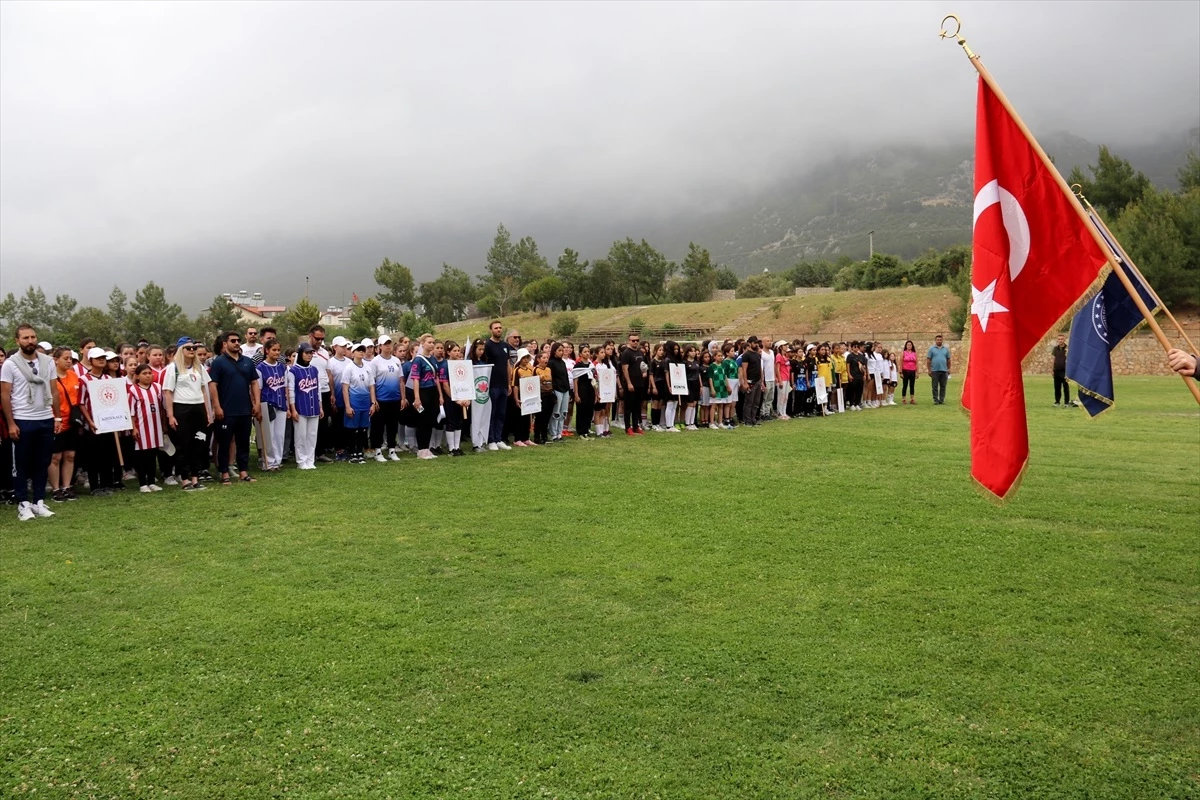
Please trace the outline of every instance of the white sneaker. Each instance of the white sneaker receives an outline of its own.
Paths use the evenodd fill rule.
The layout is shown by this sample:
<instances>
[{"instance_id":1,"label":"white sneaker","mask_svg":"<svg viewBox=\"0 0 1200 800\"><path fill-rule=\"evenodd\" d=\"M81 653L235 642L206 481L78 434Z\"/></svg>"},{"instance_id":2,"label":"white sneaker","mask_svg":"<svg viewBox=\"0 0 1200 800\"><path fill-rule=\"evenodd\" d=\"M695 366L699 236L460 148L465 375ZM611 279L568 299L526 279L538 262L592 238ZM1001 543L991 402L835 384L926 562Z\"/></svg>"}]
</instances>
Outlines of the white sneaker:
<instances>
[{"instance_id":1,"label":"white sneaker","mask_svg":"<svg viewBox=\"0 0 1200 800\"><path fill-rule=\"evenodd\" d=\"M375 462L384 463L388 460L387 459L381 450L377 450L374 457Z\"/></svg>"},{"instance_id":2,"label":"white sneaker","mask_svg":"<svg viewBox=\"0 0 1200 800\"><path fill-rule=\"evenodd\" d=\"M497 447L501 450L512 450L512 447L505 442L501 441L501 442L497 443Z\"/></svg>"},{"instance_id":3,"label":"white sneaker","mask_svg":"<svg viewBox=\"0 0 1200 800\"><path fill-rule=\"evenodd\" d=\"M18 509L18 520L22 522L34 519L36 515L34 511L33 506L30 502L24 501L19 504Z\"/></svg>"},{"instance_id":4,"label":"white sneaker","mask_svg":"<svg viewBox=\"0 0 1200 800\"><path fill-rule=\"evenodd\" d=\"M166 486L176 486L180 484L176 476L172 475L166 478L164 482Z\"/></svg>"},{"instance_id":5,"label":"white sneaker","mask_svg":"<svg viewBox=\"0 0 1200 800\"><path fill-rule=\"evenodd\" d=\"M149 485L141 485L139 488L139 492L148 494L154 492Z\"/></svg>"},{"instance_id":6,"label":"white sneaker","mask_svg":"<svg viewBox=\"0 0 1200 800\"><path fill-rule=\"evenodd\" d=\"M720 426L715 423L711 423L707 426L712 430L719 430Z\"/></svg>"},{"instance_id":7,"label":"white sneaker","mask_svg":"<svg viewBox=\"0 0 1200 800\"><path fill-rule=\"evenodd\" d=\"M418 452L418 458L424 460L432 460L438 457L429 450L423 450Z\"/></svg>"},{"instance_id":8,"label":"white sneaker","mask_svg":"<svg viewBox=\"0 0 1200 800\"><path fill-rule=\"evenodd\" d=\"M489 443L487 447L488 451L497 451L500 449L498 443Z\"/></svg>"},{"instance_id":9,"label":"white sneaker","mask_svg":"<svg viewBox=\"0 0 1200 800\"><path fill-rule=\"evenodd\" d=\"M162 487L152 483L149 487L152 492L157 492L164 491Z\"/></svg>"},{"instance_id":10,"label":"white sneaker","mask_svg":"<svg viewBox=\"0 0 1200 800\"><path fill-rule=\"evenodd\" d=\"M55 512L51 511L45 504L45 500L41 500L32 506L35 516L45 518L51 517L55 515Z\"/></svg>"},{"instance_id":11,"label":"white sneaker","mask_svg":"<svg viewBox=\"0 0 1200 800\"><path fill-rule=\"evenodd\" d=\"M688 425L687 427L686 425L686 430L690 431L694 431L698 430L697 426L695 425Z\"/></svg>"}]
</instances>

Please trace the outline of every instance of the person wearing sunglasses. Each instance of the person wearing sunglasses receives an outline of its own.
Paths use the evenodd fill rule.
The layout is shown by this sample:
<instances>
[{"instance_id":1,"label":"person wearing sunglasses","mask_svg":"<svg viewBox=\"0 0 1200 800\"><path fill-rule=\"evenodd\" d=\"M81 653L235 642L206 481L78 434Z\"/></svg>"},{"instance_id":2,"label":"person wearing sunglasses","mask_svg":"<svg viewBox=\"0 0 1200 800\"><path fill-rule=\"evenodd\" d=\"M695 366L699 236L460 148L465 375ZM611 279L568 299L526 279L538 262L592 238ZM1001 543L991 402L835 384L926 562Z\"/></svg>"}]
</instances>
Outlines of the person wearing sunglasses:
<instances>
[{"instance_id":1,"label":"person wearing sunglasses","mask_svg":"<svg viewBox=\"0 0 1200 800\"><path fill-rule=\"evenodd\" d=\"M218 347L223 351L213 362L210 368L209 392L218 434L217 464L223 485L231 485L229 457L231 443L236 446L236 465L241 482L256 482L248 473L249 457L249 440L253 419L261 419L259 375L253 361L242 355L240 336L235 332L225 332L218 340Z\"/></svg>"},{"instance_id":2,"label":"person wearing sunglasses","mask_svg":"<svg viewBox=\"0 0 1200 800\"><path fill-rule=\"evenodd\" d=\"M198 476L208 468L208 450L206 433L213 420L206 401L210 377L198 355L198 345L189 337L179 338L174 359L167 367L163 379L163 402L172 441L177 443L177 469L183 490L192 491L205 489Z\"/></svg>"}]
</instances>

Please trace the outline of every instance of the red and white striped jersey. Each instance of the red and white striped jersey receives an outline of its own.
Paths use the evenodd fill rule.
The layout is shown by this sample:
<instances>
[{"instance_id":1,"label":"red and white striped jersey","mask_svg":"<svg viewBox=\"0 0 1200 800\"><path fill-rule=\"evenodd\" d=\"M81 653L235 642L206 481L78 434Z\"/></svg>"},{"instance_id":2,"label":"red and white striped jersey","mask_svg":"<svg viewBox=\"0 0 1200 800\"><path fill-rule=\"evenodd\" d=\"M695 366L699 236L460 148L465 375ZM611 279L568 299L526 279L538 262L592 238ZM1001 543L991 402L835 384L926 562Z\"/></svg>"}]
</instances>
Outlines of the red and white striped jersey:
<instances>
[{"instance_id":1,"label":"red and white striped jersey","mask_svg":"<svg viewBox=\"0 0 1200 800\"><path fill-rule=\"evenodd\" d=\"M162 392L157 384L152 383L149 387L143 387L137 384L131 384L129 388L130 407L134 428L137 433L136 450L156 449L163 445L162 410Z\"/></svg>"},{"instance_id":2,"label":"red and white striped jersey","mask_svg":"<svg viewBox=\"0 0 1200 800\"><path fill-rule=\"evenodd\" d=\"M164 380L166 369L166 367L160 369L151 367L153 377L153 381L155 385L162 387Z\"/></svg>"},{"instance_id":3,"label":"red and white striped jersey","mask_svg":"<svg viewBox=\"0 0 1200 800\"><path fill-rule=\"evenodd\" d=\"M72 367L72 368L75 373L81 380L86 380L85 376L90 373L88 369L81 360Z\"/></svg>"},{"instance_id":4,"label":"red and white striped jersey","mask_svg":"<svg viewBox=\"0 0 1200 800\"><path fill-rule=\"evenodd\" d=\"M80 381L81 403L87 411L90 416L92 409L90 395L87 388L87 384L94 380L104 380L109 379L107 375L102 375L98 377L93 376L91 372L87 371L81 376Z\"/></svg>"}]
</instances>

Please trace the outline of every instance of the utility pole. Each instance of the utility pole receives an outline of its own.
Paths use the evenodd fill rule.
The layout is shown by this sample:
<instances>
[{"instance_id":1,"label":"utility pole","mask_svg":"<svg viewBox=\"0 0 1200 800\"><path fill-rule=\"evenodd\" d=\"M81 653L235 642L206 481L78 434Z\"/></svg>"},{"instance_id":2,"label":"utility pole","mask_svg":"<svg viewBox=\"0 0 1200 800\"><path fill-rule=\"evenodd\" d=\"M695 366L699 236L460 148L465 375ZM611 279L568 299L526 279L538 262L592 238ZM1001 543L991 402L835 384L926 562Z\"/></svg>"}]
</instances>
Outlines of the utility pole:
<instances>
[{"instance_id":1,"label":"utility pole","mask_svg":"<svg viewBox=\"0 0 1200 800\"><path fill-rule=\"evenodd\" d=\"M310 277L306 276L306 300L309 299L309 278Z\"/></svg>"},{"instance_id":2,"label":"utility pole","mask_svg":"<svg viewBox=\"0 0 1200 800\"><path fill-rule=\"evenodd\" d=\"M869 234L869 258L873 258L873 240L874 230L870 230L868 236Z\"/></svg>"}]
</instances>

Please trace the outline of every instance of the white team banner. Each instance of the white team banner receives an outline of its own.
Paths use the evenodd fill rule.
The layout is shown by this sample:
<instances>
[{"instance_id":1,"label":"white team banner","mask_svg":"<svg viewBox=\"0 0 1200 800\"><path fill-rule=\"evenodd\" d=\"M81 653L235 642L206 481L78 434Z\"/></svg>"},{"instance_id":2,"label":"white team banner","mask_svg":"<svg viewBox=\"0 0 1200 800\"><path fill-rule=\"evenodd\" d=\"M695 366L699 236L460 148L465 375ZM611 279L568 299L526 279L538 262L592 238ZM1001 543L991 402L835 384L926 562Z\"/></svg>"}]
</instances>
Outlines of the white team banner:
<instances>
[{"instance_id":1,"label":"white team banner","mask_svg":"<svg viewBox=\"0 0 1200 800\"><path fill-rule=\"evenodd\" d=\"M686 396L688 392L686 374L686 366L683 364L670 363L669 366L669 374L671 394L679 396Z\"/></svg>"},{"instance_id":2,"label":"white team banner","mask_svg":"<svg viewBox=\"0 0 1200 800\"><path fill-rule=\"evenodd\" d=\"M520 407L521 415L528 415L537 413L541 411L540 379L536 376L519 379Z\"/></svg>"},{"instance_id":3,"label":"white team banner","mask_svg":"<svg viewBox=\"0 0 1200 800\"><path fill-rule=\"evenodd\" d=\"M447 367L452 402L475 400L475 378L471 362L467 360L448 360Z\"/></svg>"},{"instance_id":4,"label":"white team banner","mask_svg":"<svg viewBox=\"0 0 1200 800\"><path fill-rule=\"evenodd\" d=\"M491 364L473 365L474 385L473 403L470 410L471 422L471 441L474 446L483 447L488 444L491 418L491 400L489 391L492 368Z\"/></svg>"},{"instance_id":5,"label":"white team banner","mask_svg":"<svg viewBox=\"0 0 1200 800\"><path fill-rule=\"evenodd\" d=\"M616 402L616 370L612 368L597 367L599 399L600 404L604 404Z\"/></svg>"},{"instance_id":6,"label":"white team banner","mask_svg":"<svg viewBox=\"0 0 1200 800\"><path fill-rule=\"evenodd\" d=\"M844 411L844 389L840 387L836 389L835 396L836 405L835 410L839 412L839 413Z\"/></svg>"},{"instance_id":7,"label":"white team banner","mask_svg":"<svg viewBox=\"0 0 1200 800\"><path fill-rule=\"evenodd\" d=\"M875 390L877 395L881 395L883 392L883 377L881 372L876 372L874 376Z\"/></svg>"},{"instance_id":8,"label":"white team banner","mask_svg":"<svg viewBox=\"0 0 1200 800\"><path fill-rule=\"evenodd\" d=\"M816 394L816 399L817 403L823 405L828 402L828 390L825 381L823 377L818 376L814 382L814 386Z\"/></svg>"},{"instance_id":9,"label":"white team banner","mask_svg":"<svg viewBox=\"0 0 1200 800\"><path fill-rule=\"evenodd\" d=\"M127 382L124 378L117 380L94 380L87 383L87 388L96 433L117 432L131 430L133 426L129 407Z\"/></svg>"}]
</instances>

